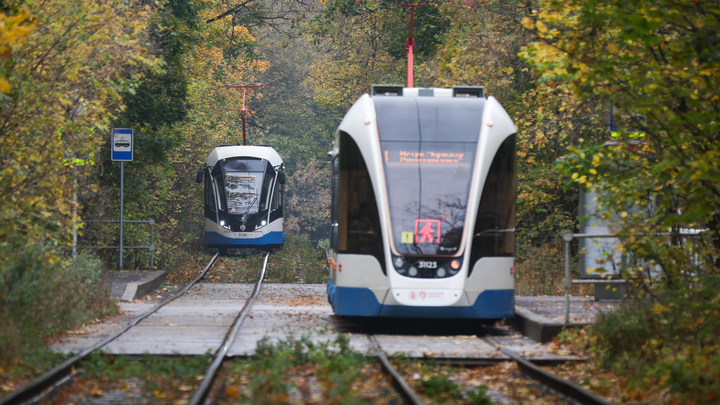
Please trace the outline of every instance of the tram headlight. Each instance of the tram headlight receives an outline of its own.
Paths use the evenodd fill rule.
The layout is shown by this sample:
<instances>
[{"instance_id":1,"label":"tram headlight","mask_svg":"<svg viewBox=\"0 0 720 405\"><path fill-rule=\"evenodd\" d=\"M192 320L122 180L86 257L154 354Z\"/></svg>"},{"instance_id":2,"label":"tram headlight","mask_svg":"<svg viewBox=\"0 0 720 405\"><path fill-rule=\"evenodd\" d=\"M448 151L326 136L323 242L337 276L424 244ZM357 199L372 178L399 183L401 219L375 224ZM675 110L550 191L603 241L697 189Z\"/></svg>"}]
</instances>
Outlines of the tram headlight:
<instances>
[{"instance_id":1,"label":"tram headlight","mask_svg":"<svg viewBox=\"0 0 720 405\"><path fill-rule=\"evenodd\" d=\"M268 223L264 220L261 221L261 226L264 226Z\"/></svg>"},{"instance_id":2,"label":"tram headlight","mask_svg":"<svg viewBox=\"0 0 720 405\"><path fill-rule=\"evenodd\" d=\"M409 272L408 270L409 275L413 277L417 276L418 272L418 269L416 267L412 266L411 268L410 266Z\"/></svg>"},{"instance_id":3,"label":"tram headlight","mask_svg":"<svg viewBox=\"0 0 720 405\"><path fill-rule=\"evenodd\" d=\"M393 264L394 265L396 269L400 270L404 265L404 261L403 258L398 256L394 259Z\"/></svg>"},{"instance_id":4,"label":"tram headlight","mask_svg":"<svg viewBox=\"0 0 720 405\"><path fill-rule=\"evenodd\" d=\"M221 226L226 229L231 229L229 225L226 225L225 221L223 220L220 221L220 226Z\"/></svg>"},{"instance_id":5,"label":"tram headlight","mask_svg":"<svg viewBox=\"0 0 720 405\"><path fill-rule=\"evenodd\" d=\"M461 262L458 260L452 260L450 263L450 265L448 271L449 275L454 275L458 273L460 269L461 265Z\"/></svg>"},{"instance_id":6,"label":"tram headlight","mask_svg":"<svg viewBox=\"0 0 720 405\"><path fill-rule=\"evenodd\" d=\"M445 277L446 273L446 271L443 267L439 267L436 271L436 276L440 278Z\"/></svg>"}]
</instances>

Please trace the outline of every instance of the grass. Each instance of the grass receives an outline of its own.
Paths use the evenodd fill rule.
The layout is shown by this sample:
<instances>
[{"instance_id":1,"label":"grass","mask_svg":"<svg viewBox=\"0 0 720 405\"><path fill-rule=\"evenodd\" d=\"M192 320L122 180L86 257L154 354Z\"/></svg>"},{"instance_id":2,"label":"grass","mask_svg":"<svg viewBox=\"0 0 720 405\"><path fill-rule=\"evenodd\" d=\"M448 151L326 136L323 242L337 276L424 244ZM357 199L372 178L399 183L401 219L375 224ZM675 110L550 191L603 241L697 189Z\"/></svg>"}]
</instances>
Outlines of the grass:
<instances>
[{"instance_id":1,"label":"grass","mask_svg":"<svg viewBox=\"0 0 720 405\"><path fill-rule=\"evenodd\" d=\"M296 338L292 337L272 344L266 337L258 343L254 356L248 360L232 362L223 373L222 389L217 394L216 401L222 404L233 403L266 404L287 403L292 399L300 404L309 401L314 403L359 404L387 403L393 400L397 401L397 396L390 388L376 360L352 351L349 345L349 338L341 334L333 341L322 343L314 343L307 337Z\"/></svg>"},{"instance_id":2,"label":"grass","mask_svg":"<svg viewBox=\"0 0 720 405\"><path fill-rule=\"evenodd\" d=\"M466 379L460 376L464 370L460 368L444 366L429 360L419 362L404 354L397 354L391 358L394 366L413 387L426 403L433 404L489 405L493 403L487 394L489 389L486 385L482 384L469 383Z\"/></svg>"},{"instance_id":3,"label":"grass","mask_svg":"<svg viewBox=\"0 0 720 405\"><path fill-rule=\"evenodd\" d=\"M288 234L284 246L270 256L266 273L266 283L298 283L323 284L327 282L329 276L324 251L314 247L307 236ZM244 258L224 257L210 270L206 281L216 283L256 283L266 253L257 253ZM175 268L168 272L167 281L173 283L187 283L193 280L197 276L207 263L212 255L207 253L197 253L188 256Z\"/></svg>"},{"instance_id":4,"label":"grass","mask_svg":"<svg viewBox=\"0 0 720 405\"><path fill-rule=\"evenodd\" d=\"M203 377L212 360L212 356L159 356L155 355L125 356L94 352L82 360L82 373L75 376L72 384L64 385L55 395L51 403L70 403L76 401L78 397L84 398L83 403L90 398L99 398L109 393L120 392L127 396L122 403L186 403ZM116 395L114 401L119 401Z\"/></svg>"},{"instance_id":5,"label":"grass","mask_svg":"<svg viewBox=\"0 0 720 405\"><path fill-rule=\"evenodd\" d=\"M266 274L267 283L293 283L326 284L329 276L324 251L313 246L309 238L305 235L298 235L288 234L283 248L274 253L270 257ZM251 256L249 261L253 264L253 268L261 268L264 254Z\"/></svg>"}]
</instances>

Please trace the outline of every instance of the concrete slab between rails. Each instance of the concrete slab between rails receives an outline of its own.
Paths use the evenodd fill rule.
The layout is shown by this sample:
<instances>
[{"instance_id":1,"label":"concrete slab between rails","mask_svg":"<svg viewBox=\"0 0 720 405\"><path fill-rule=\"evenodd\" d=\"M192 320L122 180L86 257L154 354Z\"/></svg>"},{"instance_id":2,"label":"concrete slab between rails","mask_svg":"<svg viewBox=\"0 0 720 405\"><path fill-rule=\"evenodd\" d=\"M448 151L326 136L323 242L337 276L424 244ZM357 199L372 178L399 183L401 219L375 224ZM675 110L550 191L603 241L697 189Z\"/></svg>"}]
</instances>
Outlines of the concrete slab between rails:
<instances>
[{"instance_id":1,"label":"concrete slab between rails","mask_svg":"<svg viewBox=\"0 0 720 405\"><path fill-rule=\"evenodd\" d=\"M131 272L134 278L139 275L144 277L136 281L132 281L127 283L120 300L126 302L131 302L136 299L140 298L159 287L165 281L166 271L157 270L159 271L148 272Z\"/></svg>"},{"instance_id":2,"label":"concrete slab between rails","mask_svg":"<svg viewBox=\"0 0 720 405\"><path fill-rule=\"evenodd\" d=\"M594 323L599 315L604 312L613 311L621 303L617 302L596 302L593 297L570 297L570 323L565 323L566 303L565 297L554 296L552 297L516 297L516 305L514 323L515 328L524 335L536 341L543 343L550 341L564 329L582 327Z\"/></svg>"},{"instance_id":3,"label":"concrete slab between rails","mask_svg":"<svg viewBox=\"0 0 720 405\"><path fill-rule=\"evenodd\" d=\"M541 343L546 343L550 341L562 331L567 328L575 328L584 326L589 324L581 323L556 323L549 319L536 314L529 310L521 307L516 307L515 311L514 328L527 337Z\"/></svg>"}]
</instances>

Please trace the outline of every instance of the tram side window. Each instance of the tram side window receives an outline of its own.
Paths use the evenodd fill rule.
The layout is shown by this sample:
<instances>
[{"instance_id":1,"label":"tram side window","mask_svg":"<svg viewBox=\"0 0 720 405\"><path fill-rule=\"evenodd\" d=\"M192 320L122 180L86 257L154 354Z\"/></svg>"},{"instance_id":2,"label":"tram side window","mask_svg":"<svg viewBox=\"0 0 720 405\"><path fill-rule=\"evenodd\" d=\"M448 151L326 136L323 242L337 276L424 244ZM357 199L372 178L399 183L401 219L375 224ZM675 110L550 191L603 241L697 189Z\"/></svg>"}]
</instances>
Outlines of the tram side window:
<instances>
[{"instance_id":1,"label":"tram side window","mask_svg":"<svg viewBox=\"0 0 720 405\"><path fill-rule=\"evenodd\" d=\"M273 188L273 193L272 200L270 208L270 222L275 221L283 216L283 201L284 187L278 180L276 175Z\"/></svg>"},{"instance_id":2,"label":"tram side window","mask_svg":"<svg viewBox=\"0 0 720 405\"><path fill-rule=\"evenodd\" d=\"M331 247L336 251L338 251L338 237L339 215L339 184L340 162L339 156L334 156L332 163L331 195Z\"/></svg>"},{"instance_id":3,"label":"tram side window","mask_svg":"<svg viewBox=\"0 0 720 405\"><path fill-rule=\"evenodd\" d=\"M351 137L342 131L340 137L339 178L339 191L334 202L338 205L338 251L344 253L367 254L377 257L380 263L384 265L382 236L376 200L370 177L364 160L357 145Z\"/></svg>"},{"instance_id":4,"label":"tram side window","mask_svg":"<svg viewBox=\"0 0 720 405\"><path fill-rule=\"evenodd\" d=\"M502 143L493 160L485 183L478 210L473 236L471 258L473 264L482 257L511 257L515 255L515 215L516 181L515 135L511 135Z\"/></svg>"},{"instance_id":5,"label":"tram side window","mask_svg":"<svg viewBox=\"0 0 720 405\"><path fill-rule=\"evenodd\" d=\"M282 188L280 184L276 180L273 193L273 197L272 201L271 208L272 211L276 211L277 209L281 208L282 204Z\"/></svg>"},{"instance_id":6,"label":"tram side window","mask_svg":"<svg viewBox=\"0 0 720 405\"><path fill-rule=\"evenodd\" d=\"M268 163L263 180L263 183L259 208L260 212L268 209L270 205L271 191L271 187L273 180L275 176L275 172L273 168Z\"/></svg>"},{"instance_id":7,"label":"tram side window","mask_svg":"<svg viewBox=\"0 0 720 405\"><path fill-rule=\"evenodd\" d=\"M204 196L206 211L208 210L213 213L216 211L215 196L214 197L213 187L210 175L206 171L204 175ZM214 216L211 217L214 219Z\"/></svg>"},{"instance_id":8,"label":"tram side window","mask_svg":"<svg viewBox=\"0 0 720 405\"><path fill-rule=\"evenodd\" d=\"M222 180L222 173L219 173L214 176L215 189L217 190L217 194L219 203L219 209L222 211L226 211L226 200L224 184Z\"/></svg>"}]
</instances>

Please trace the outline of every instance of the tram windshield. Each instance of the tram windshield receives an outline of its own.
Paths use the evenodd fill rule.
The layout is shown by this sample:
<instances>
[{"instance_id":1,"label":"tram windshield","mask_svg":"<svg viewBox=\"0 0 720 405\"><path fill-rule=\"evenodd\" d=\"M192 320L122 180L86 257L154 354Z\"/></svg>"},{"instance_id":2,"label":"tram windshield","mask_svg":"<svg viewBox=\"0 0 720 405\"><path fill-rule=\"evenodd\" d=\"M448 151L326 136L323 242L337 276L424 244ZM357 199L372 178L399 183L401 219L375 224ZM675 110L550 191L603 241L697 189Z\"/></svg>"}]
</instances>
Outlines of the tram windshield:
<instances>
[{"instance_id":1,"label":"tram windshield","mask_svg":"<svg viewBox=\"0 0 720 405\"><path fill-rule=\"evenodd\" d=\"M374 97L389 199L389 203L394 245L399 254L416 255L454 255L460 253L463 233L482 114L485 99L472 99L409 97L405 98L387 97Z\"/></svg>"},{"instance_id":2,"label":"tram windshield","mask_svg":"<svg viewBox=\"0 0 720 405\"><path fill-rule=\"evenodd\" d=\"M259 202L263 176L263 172L258 173L246 172L226 172L224 179L225 191L227 203L227 212L234 215L240 215L253 214L258 212Z\"/></svg>"},{"instance_id":3,"label":"tram windshield","mask_svg":"<svg viewBox=\"0 0 720 405\"><path fill-rule=\"evenodd\" d=\"M241 215L256 214L260 211L267 209L267 201L273 177L267 174L267 162L260 160L248 160L230 159L223 162L223 167L222 180L223 189L220 193L220 197L226 205L226 212L232 215Z\"/></svg>"}]
</instances>

